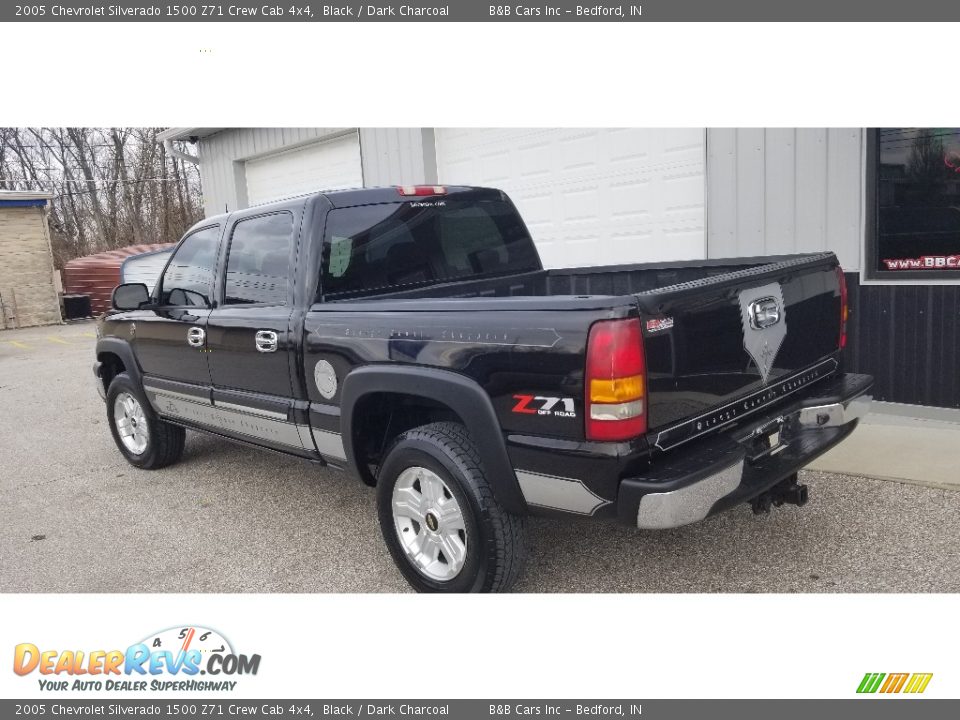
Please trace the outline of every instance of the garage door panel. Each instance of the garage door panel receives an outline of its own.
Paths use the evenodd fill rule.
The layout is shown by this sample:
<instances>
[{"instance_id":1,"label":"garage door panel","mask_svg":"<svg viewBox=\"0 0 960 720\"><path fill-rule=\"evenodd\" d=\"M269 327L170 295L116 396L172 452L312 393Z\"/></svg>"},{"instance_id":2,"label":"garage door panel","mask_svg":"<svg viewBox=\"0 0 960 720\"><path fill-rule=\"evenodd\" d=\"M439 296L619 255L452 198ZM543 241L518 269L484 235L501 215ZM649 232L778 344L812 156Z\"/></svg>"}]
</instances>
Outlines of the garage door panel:
<instances>
[{"instance_id":1,"label":"garage door panel","mask_svg":"<svg viewBox=\"0 0 960 720\"><path fill-rule=\"evenodd\" d=\"M547 267L626 263L704 257L704 129L436 129L439 181L446 184L487 185L504 189L518 205Z\"/></svg>"},{"instance_id":2,"label":"garage door panel","mask_svg":"<svg viewBox=\"0 0 960 720\"><path fill-rule=\"evenodd\" d=\"M633 252L636 247L647 247L654 243L655 233L651 231L628 231L623 233L612 233L609 242L605 244L602 260L604 264L615 265L623 262L620 258ZM654 261L656 255L652 253L650 261Z\"/></svg>"},{"instance_id":3,"label":"garage door panel","mask_svg":"<svg viewBox=\"0 0 960 720\"><path fill-rule=\"evenodd\" d=\"M478 177L482 176L478 169L474 169L474 163L469 159L461 158L456 160L448 159L446 167L446 173L449 178L461 178L461 180L443 180L449 184L471 184L465 178Z\"/></svg>"},{"instance_id":4,"label":"garage door panel","mask_svg":"<svg viewBox=\"0 0 960 720\"><path fill-rule=\"evenodd\" d=\"M495 182L506 182L514 173L512 166L511 157L508 151L488 153L482 156L481 163L481 172L484 177L488 177Z\"/></svg>"},{"instance_id":5,"label":"garage door panel","mask_svg":"<svg viewBox=\"0 0 960 720\"><path fill-rule=\"evenodd\" d=\"M691 159L702 159L704 146L704 130L695 128L676 128L674 129L664 129L658 132L658 137L660 141L660 150L663 155L675 158L678 154L682 154Z\"/></svg>"},{"instance_id":6,"label":"garage door panel","mask_svg":"<svg viewBox=\"0 0 960 720\"><path fill-rule=\"evenodd\" d=\"M639 133L634 129L612 129L607 131L608 155L608 161L615 165L622 165L627 164L650 157L651 153L652 136L648 133Z\"/></svg>"},{"instance_id":7,"label":"garage door panel","mask_svg":"<svg viewBox=\"0 0 960 720\"><path fill-rule=\"evenodd\" d=\"M551 267L568 267L581 265L622 264L633 262L654 262L702 258L702 228L700 217L680 217L675 219L675 224L667 225L661 221L655 222L648 218L640 221L613 223L602 242L598 242L595 233L590 231L589 223L580 221L564 222L564 231L554 235L552 240L546 243L538 242L538 247L545 264ZM636 257L638 253L643 253L641 258L632 260L626 258ZM531 235L536 232L531 227Z\"/></svg>"},{"instance_id":8,"label":"garage door panel","mask_svg":"<svg viewBox=\"0 0 960 720\"><path fill-rule=\"evenodd\" d=\"M562 166L565 171L576 170L584 168L596 168L601 159L599 149L599 138L594 132L587 135L565 139L560 142L560 157L562 161Z\"/></svg>"},{"instance_id":9,"label":"garage door panel","mask_svg":"<svg viewBox=\"0 0 960 720\"><path fill-rule=\"evenodd\" d=\"M703 176L698 173L687 172L679 175L665 175L662 182L663 202L663 208L665 212L670 213L679 211L702 210L704 206L702 194L703 186Z\"/></svg>"},{"instance_id":10,"label":"garage door panel","mask_svg":"<svg viewBox=\"0 0 960 720\"><path fill-rule=\"evenodd\" d=\"M526 181L542 178L548 178L553 169L552 165L553 160L548 143L543 142L520 147L518 153L520 168L520 177Z\"/></svg>"},{"instance_id":11,"label":"garage door panel","mask_svg":"<svg viewBox=\"0 0 960 720\"><path fill-rule=\"evenodd\" d=\"M688 227L670 228L663 230L658 261L674 260L703 259L702 244L703 231L701 226L689 226Z\"/></svg>"},{"instance_id":12,"label":"garage door panel","mask_svg":"<svg viewBox=\"0 0 960 720\"><path fill-rule=\"evenodd\" d=\"M528 225L534 222L554 222L556 218L553 213L557 193L556 189L541 185L519 187L514 191L508 191L515 203L523 202L528 211L524 213L524 219Z\"/></svg>"},{"instance_id":13,"label":"garage door panel","mask_svg":"<svg viewBox=\"0 0 960 720\"><path fill-rule=\"evenodd\" d=\"M600 217L600 196L598 187L575 190L570 190L562 193L562 206L564 210L564 219L569 221L586 220L596 223Z\"/></svg>"},{"instance_id":14,"label":"garage door panel","mask_svg":"<svg viewBox=\"0 0 960 720\"><path fill-rule=\"evenodd\" d=\"M248 204L256 205L311 192L363 186L359 138L356 132L348 135L245 162Z\"/></svg>"},{"instance_id":15,"label":"garage door panel","mask_svg":"<svg viewBox=\"0 0 960 720\"><path fill-rule=\"evenodd\" d=\"M576 267L597 264L595 239L591 236L585 237L568 238L564 243L553 243L544 260L545 264L549 261L552 267Z\"/></svg>"},{"instance_id":16,"label":"garage door panel","mask_svg":"<svg viewBox=\"0 0 960 720\"><path fill-rule=\"evenodd\" d=\"M611 205L611 214L615 220L626 220L647 218L651 216L654 190L650 178L621 181L611 185L609 194Z\"/></svg>"}]
</instances>

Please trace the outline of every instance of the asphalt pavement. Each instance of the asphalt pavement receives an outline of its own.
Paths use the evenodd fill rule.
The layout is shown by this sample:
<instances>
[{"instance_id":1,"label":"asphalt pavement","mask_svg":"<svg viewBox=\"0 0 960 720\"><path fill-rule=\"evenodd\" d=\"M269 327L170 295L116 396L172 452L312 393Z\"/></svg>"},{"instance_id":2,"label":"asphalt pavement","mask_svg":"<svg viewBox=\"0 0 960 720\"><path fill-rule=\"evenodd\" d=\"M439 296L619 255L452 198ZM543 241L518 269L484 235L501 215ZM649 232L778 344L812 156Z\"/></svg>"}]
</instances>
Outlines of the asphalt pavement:
<instances>
[{"instance_id":1,"label":"asphalt pavement","mask_svg":"<svg viewBox=\"0 0 960 720\"><path fill-rule=\"evenodd\" d=\"M114 446L90 370L94 348L93 324L0 331L0 592L396 592L408 589L389 557L376 524L374 492L349 475L270 452L251 449L197 433L188 433L185 457L179 464L156 472L139 471L126 463ZM813 471L800 474L810 488L811 502L804 508L785 507L756 518L746 505L701 523L672 531L642 532L610 523L533 519L530 523L530 564L515 590L530 592L960 592L960 491Z\"/></svg>"}]
</instances>

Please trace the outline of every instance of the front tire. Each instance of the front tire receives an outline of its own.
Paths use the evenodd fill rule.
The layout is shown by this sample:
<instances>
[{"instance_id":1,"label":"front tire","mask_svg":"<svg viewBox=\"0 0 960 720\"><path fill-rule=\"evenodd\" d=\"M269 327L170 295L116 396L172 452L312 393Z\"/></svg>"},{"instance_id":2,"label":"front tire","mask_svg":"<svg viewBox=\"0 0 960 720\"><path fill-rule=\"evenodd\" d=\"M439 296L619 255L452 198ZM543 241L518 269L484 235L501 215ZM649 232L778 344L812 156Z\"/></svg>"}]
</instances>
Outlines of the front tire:
<instances>
[{"instance_id":1,"label":"front tire","mask_svg":"<svg viewBox=\"0 0 960 720\"><path fill-rule=\"evenodd\" d=\"M440 422L418 427L401 434L387 452L378 472L377 493L379 522L384 539L395 562L407 581L419 592L496 592L508 590L519 576L526 557L525 527L527 518L507 513L498 502L486 477L476 448L465 426L450 422Z\"/></svg>"},{"instance_id":2,"label":"front tire","mask_svg":"<svg viewBox=\"0 0 960 720\"><path fill-rule=\"evenodd\" d=\"M185 429L162 420L155 414L141 391L126 373L120 373L111 381L107 394L106 402L108 419L112 435L119 450L130 464L142 469L152 470L168 466L179 461L183 453L185 441Z\"/></svg>"}]
</instances>

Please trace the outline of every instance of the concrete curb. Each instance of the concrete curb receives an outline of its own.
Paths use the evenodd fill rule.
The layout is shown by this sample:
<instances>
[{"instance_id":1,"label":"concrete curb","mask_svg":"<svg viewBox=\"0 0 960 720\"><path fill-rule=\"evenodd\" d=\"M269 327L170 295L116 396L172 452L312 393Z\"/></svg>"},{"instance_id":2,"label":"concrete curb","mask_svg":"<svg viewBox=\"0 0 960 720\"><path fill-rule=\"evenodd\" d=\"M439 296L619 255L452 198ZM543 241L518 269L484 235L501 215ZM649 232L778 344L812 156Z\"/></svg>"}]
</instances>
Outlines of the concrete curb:
<instances>
[{"instance_id":1,"label":"concrete curb","mask_svg":"<svg viewBox=\"0 0 960 720\"><path fill-rule=\"evenodd\" d=\"M888 403L875 403L875 408L860 424L851 437L809 465L810 469L834 473L866 476L882 480L890 480L950 490L960 490L960 411L936 408L926 408Z\"/></svg>"}]
</instances>

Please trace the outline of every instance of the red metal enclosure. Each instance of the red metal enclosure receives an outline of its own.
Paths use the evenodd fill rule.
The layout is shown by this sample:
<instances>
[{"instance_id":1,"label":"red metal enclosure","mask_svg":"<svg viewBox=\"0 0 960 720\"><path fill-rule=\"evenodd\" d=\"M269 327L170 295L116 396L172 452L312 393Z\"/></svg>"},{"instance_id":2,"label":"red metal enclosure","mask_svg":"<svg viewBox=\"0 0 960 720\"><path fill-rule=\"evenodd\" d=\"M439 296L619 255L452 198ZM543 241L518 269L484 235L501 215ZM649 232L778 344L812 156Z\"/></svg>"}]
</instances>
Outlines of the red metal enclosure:
<instances>
[{"instance_id":1,"label":"red metal enclosure","mask_svg":"<svg viewBox=\"0 0 960 720\"><path fill-rule=\"evenodd\" d=\"M165 250L174 247L174 243L148 244L130 246L70 260L64 267L64 294L82 294L89 295L91 300L91 309L94 315L98 315L110 309L112 291L121 281L121 269L125 260L134 256Z\"/></svg>"}]
</instances>

